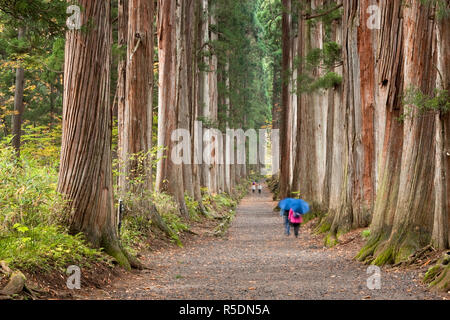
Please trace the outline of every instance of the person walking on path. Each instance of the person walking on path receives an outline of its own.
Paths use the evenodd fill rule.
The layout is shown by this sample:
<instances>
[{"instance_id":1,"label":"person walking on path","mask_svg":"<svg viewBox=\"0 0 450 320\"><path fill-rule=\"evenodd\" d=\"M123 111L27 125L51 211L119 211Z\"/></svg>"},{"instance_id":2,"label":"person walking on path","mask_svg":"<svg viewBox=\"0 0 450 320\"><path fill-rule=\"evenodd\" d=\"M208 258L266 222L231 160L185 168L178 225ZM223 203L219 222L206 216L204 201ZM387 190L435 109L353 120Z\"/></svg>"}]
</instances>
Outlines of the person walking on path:
<instances>
[{"instance_id":1,"label":"person walking on path","mask_svg":"<svg viewBox=\"0 0 450 320\"><path fill-rule=\"evenodd\" d=\"M258 186L258 191L260 195L262 192L262 185L261 182Z\"/></svg>"},{"instance_id":2,"label":"person walking on path","mask_svg":"<svg viewBox=\"0 0 450 320\"><path fill-rule=\"evenodd\" d=\"M286 236L290 236L290 226L289 215L289 211L282 209L280 211L280 215L282 216L284 220L285 234Z\"/></svg>"},{"instance_id":3,"label":"person walking on path","mask_svg":"<svg viewBox=\"0 0 450 320\"><path fill-rule=\"evenodd\" d=\"M310 210L309 204L305 201L301 199L285 198L278 203L278 207L280 208L280 215L284 218L283 220L285 231L285 233L288 237L290 234L290 230L291 224L294 228L294 232L298 237L298 232L300 225L302 222L302 215L308 213Z\"/></svg>"},{"instance_id":4,"label":"person walking on path","mask_svg":"<svg viewBox=\"0 0 450 320\"><path fill-rule=\"evenodd\" d=\"M297 239L299 234L299 229L302 222L303 222L302 215L299 213L294 212L292 209L290 209L288 217L289 221L291 225L294 229L294 234Z\"/></svg>"},{"instance_id":5,"label":"person walking on path","mask_svg":"<svg viewBox=\"0 0 450 320\"><path fill-rule=\"evenodd\" d=\"M257 183L253 182L252 187L252 193L255 193L256 189L256 184Z\"/></svg>"}]
</instances>

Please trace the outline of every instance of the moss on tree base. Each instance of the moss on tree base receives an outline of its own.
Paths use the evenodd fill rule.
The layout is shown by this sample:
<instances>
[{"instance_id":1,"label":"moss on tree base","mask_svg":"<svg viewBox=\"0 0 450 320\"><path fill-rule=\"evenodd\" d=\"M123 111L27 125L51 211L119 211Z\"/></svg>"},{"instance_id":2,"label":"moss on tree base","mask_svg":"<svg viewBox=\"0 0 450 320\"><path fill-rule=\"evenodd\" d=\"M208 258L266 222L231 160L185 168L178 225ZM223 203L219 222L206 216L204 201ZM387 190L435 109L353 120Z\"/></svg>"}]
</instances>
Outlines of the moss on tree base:
<instances>
[{"instance_id":1,"label":"moss on tree base","mask_svg":"<svg viewBox=\"0 0 450 320\"><path fill-rule=\"evenodd\" d=\"M331 223L327 222L326 219L323 219L315 229L314 232L316 234L322 234L328 232L331 228Z\"/></svg>"},{"instance_id":2,"label":"moss on tree base","mask_svg":"<svg viewBox=\"0 0 450 320\"><path fill-rule=\"evenodd\" d=\"M336 236L331 233L328 233L324 240L324 245L329 248L336 246L339 242Z\"/></svg>"},{"instance_id":3,"label":"moss on tree base","mask_svg":"<svg viewBox=\"0 0 450 320\"><path fill-rule=\"evenodd\" d=\"M444 257L439 260L437 264L429 269L425 275L424 280L425 283L429 283L429 286L434 289L440 291L444 291L446 292L450 290L450 256L448 252L444 256Z\"/></svg>"},{"instance_id":4,"label":"moss on tree base","mask_svg":"<svg viewBox=\"0 0 450 320\"><path fill-rule=\"evenodd\" d=\"M388 264L396 264L405 262L416 252L425 246L427 242L419 232L411 231L406 232L403 228L403 232L398 230L392 233L384 232L378 233L371 237L355 258L360 261L380 266Z\"/></svg>"},{"instance_id":5,"label":"moss on tree base","mask_svg":"<svg viewBox=\"0 0 450 320\"><path fill-rule=\"evenodd\" d=\"M112 257L117 261L119 265L126 269L126 270L131 271L131 266L130 260L132 260L128 258L129 254L124 251L119 245L116 241L109 239L109 237L105 237L102 242L102 246L105 252L106 253Z\"/></svg>"}]
</instances>

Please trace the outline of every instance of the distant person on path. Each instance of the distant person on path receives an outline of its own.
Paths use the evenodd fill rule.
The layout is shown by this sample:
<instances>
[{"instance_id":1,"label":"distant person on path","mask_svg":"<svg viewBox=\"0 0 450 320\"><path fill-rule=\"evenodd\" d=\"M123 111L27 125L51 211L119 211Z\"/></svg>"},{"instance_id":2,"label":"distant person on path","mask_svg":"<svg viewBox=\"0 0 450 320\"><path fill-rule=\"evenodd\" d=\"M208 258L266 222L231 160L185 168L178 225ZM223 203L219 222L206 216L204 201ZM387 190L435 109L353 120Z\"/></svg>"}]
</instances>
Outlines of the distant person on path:
<instances>
[{"instance_id":1,"label":"distant person on path","mask_svg":"<svg viewBox=\"0 0 450 320\"><path fill-rule=\"evenodd\" d=\"M255 193L256 189L256 184L257 183L253 182L252 187L252 192Z\"/></svg>"},{"instance_id":2,"label":"distant person on path","mask_svg":"<svg viewBox=\"0 0 450 320\"><path fill-rule=\"evenodd\" d=\"M262 192L262 185L261 182L258 186L258 191L260 195Z\"/></svg>"}]
</instances>

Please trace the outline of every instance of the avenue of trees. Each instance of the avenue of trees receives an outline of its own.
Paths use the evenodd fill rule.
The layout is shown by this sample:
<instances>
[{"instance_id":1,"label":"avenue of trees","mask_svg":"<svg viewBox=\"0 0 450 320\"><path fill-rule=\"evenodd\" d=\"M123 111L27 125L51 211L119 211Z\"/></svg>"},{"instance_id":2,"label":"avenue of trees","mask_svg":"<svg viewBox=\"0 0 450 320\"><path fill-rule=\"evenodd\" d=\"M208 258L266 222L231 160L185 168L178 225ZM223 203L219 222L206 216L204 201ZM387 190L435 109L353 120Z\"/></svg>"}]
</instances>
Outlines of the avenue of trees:
<instances>
[{"instance_id":1,"label":"avenue of trees","mask_svg":"<svg viewBox=\"0 0 450 320\"><path fill-rule=\"evenodd\" d=\"M208 154L214 161L226 155L226 128L280 128L280 147L277 197L281 199L290 196L306 199L320 218L317 230L326 234L325 245L334 246L341 235L353 229L370 227L370 237L356 258L362 261L379 265L400 263L427 245L444 250L450 248L450 0L154 0L0 1L0 138L13 149L20 169L23 150L28 154L29 140L40 143L40 160L50 164L58 176L56 191L63 195L68 219L64 222L71 234L83 233L92 245L103 248L126 268L140 267L140 263L123 246L118 229L117 202L123 198L128 214L144 210L158 227L169 235L173 232L157 207L159 195L167 195L176 205L177 219L191 219L192 203L199 214L208 215L204 195L232 194L242 181L260 168L244 164L198 163L194 157L205 148L204 135L210 128L220 133L210 137L217 146ZM178 128L190 132L190 150L183 150L183 157L190 159L189 163L176 164L170 156L177 151L173 133ZM80 28L67 28L67 18L78 12L65 10L69 4L78 5ZM448 286L448 268L442 275L444 286ZM5 215L0 222L13 220ZM44 133L51 138L38 140Z\"/></svg>"},{"instance_id":2,"label":"avenue of trees","mask_svg":"<svg viewBox=\"0 0 450 320\"><path fill-rule=\"evenodd\" d=\"M430 244L439 249L449 248L450 198L450 98L449 94L450 50L450 1L378 1L375 7L373 1L327 1L321 0L303 1L283 0L282 31L282 72L289 80L282 82L281 97L281 146L280 198L297 194L314 204L317 211L325 213L317 230L327 233L325 244L334 245L342 234L354 228L370 227L370 238L358 256L360 260L379 264L392 264L407 260L411 254Z\"/></svg>"},{"instance_id":3,"label":"avenue of trees","mask_svg":"<svg viewBox=\"0 0 450 320\"><path fill-rule=\"evenodd\" d=\"M263 59L269 51L258 42L264 30L257 20L257 11L261 1L189 0L48 1L32 1L0 2L2 37L2 107L0 117L4 136L10 136L19 159L22 145L26 145L27 139L20 141L23 130L51 131L60 145L57 191L64 196L67 228L71 234L82 233L92 245L103 249L125 267L140 267L140 263L125 250L119 239L117 205L119 199L124 199L126 211L133 215L135 211L148 212L153 222L170 236L173 232L157 208L158 194L168 195L175 201L179 217L189 222L193 203L199 214L208 215L203 199L206 194L234 194L236 187L251 173L245 164L224 164L219 158L224 156L227 141L225 134L227 128L260 128L271 122L267 65ZM175 129L187 129L190 133L192 150L184 151L189 163L177 164L170 158L178 142L171 137ZM210 150L211 163L198 163L194 157L197 151L202 157L208 141L204 139L209 128L221 133L209 137L218 146Z\"/></svg>"}]
</instances>

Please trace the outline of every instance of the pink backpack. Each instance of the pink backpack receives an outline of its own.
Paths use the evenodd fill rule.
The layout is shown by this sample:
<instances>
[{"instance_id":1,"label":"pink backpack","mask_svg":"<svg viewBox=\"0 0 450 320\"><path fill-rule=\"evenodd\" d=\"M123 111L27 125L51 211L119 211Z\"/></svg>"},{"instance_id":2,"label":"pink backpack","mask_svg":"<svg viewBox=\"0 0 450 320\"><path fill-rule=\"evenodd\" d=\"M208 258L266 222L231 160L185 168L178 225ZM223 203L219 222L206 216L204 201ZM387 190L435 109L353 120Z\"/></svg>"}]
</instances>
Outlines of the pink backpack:
<instances>
[{"instance_id":1,"label":"pink backpack","mask_svg":"<svg viewBox=\"0 0 450 320\"><path fill-rule=\"evenodd\" d=\"M296 224L303 223L302 215L294 212L292 209L290 209L288 218L291 223Z\"/></svg>"}]
</instances>

